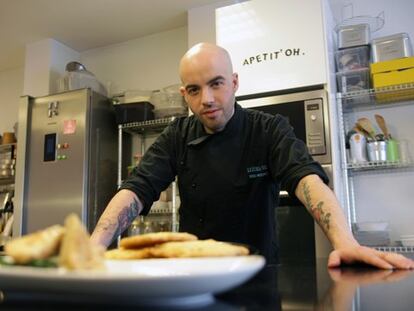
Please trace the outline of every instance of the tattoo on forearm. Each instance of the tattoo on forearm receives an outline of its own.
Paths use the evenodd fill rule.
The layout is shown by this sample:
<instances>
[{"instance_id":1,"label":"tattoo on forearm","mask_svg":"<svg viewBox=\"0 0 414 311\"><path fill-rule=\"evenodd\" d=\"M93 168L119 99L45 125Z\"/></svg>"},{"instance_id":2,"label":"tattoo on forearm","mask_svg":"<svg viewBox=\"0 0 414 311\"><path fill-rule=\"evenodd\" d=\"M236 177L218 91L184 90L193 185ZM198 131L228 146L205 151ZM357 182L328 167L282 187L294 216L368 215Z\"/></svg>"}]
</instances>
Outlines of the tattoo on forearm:
<instances>
[{"instance_id":1,"label":"tattoo on forearm","mask_svg":"<svg viewBox=\"0 0 414 311\"><path fill-rule=\"evenodd\" d=\"M103 232L113 232L112 240L121 234L139 214L139 202L135 199L129 206L125 206L119 214L117 219L106 218L100 220L95 229L95 231Z\"/></svg>"},{"instance_id":2,"label":"tattoo on forearm","mask_svg":"<svg viewBox=\"0 0 414 311\"><path fill-rule=\"evenodd\" d=\"M304 181L303 187L303 191L305 199L305 205L308 210L314 217L319 224L323 225L327 232L330 228L330 219L331 213L325 211L323 207L324 203L323 201L318 202L315 207L312 203L310 195L309 185L305 182Z\"/></svg>"},{"instance_id":3,"label":"tattoo on forearm","mask_svg":"<svg viewBox=\"0 0 414 311\"><path fill-rule=\"evenodd\" d=\"M118 216L118 226L116 231L115 232L114 237L120 235L123 231L127 229L127 228L131 223L138 215L139 211L139 203L135 198L132 203L128 207L124 208Z\"/></svg>"}]
</instances>

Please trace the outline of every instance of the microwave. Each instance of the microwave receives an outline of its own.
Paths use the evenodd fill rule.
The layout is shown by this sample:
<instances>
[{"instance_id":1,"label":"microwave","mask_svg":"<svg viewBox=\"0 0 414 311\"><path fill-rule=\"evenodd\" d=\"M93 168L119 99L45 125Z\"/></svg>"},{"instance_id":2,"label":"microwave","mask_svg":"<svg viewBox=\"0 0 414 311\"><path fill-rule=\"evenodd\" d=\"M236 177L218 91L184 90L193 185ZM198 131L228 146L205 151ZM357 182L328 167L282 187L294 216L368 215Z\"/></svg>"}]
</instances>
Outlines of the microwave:
<instances>
[{"instance_id":1,"label":"microwave","mask_svg":"<svg viewBox=\"0 0 414 311\"><path fill-rule=\"evenodd\" d=\"M241 96L236 98L237 102L244 108L253 109L274 115L279 114L287 118L294 131L295 135L307 145L309 152L315 160L322 164L332 164L330 138L328 104L326 90L320 89L319 90L301 91L296 91L292 90L288 93L270 93Z\"/></svg>"}]
</instances>

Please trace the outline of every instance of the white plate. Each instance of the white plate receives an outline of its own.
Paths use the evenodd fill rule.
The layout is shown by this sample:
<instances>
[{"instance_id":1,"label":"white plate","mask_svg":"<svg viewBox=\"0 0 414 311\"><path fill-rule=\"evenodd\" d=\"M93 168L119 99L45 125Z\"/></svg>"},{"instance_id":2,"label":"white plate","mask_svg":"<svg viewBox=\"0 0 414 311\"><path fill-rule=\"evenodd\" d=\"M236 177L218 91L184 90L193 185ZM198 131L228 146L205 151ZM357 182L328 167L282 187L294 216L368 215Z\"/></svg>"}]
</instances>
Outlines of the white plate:
<instances>
[{"instance_id":1,"label":"white plate","mask_svg":"<svg viewBox=\"0 0 414 311\"><path fill-rule=\"evenodd\" d=\"M42 268L7 266L0 267L0 290L21 290L36 292L46 292L50 295L54 294L73 299L75 297L82 301L86 300L103 302L116 301L131 304L158 305L206 304L213 301L213 294L228 290L248 280L264 266L265 260L262 256L252 255L250 256L206 258L158 259L134 260L110 260L106 262L107 267L106 271L70 271L60 268Z\"/></svg>"}]
</instances>

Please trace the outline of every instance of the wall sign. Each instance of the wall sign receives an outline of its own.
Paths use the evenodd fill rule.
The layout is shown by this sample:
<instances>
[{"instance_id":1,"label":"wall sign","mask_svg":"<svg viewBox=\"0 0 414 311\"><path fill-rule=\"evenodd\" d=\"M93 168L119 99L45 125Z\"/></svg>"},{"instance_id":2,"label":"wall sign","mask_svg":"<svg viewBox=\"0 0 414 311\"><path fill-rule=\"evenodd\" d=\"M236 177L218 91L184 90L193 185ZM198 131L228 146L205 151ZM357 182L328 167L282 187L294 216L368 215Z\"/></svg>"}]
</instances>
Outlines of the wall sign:
<instances>
[{"instance_id":1,"label":"wall sign","mask_svg":"<svg viewBox=\"0 0 414 311\"><path fill-rule=\"evenodd\" d=\"M280 90L327 83L325 52L322 0L252 0L216 9L216 42L228 50L232 58L234 69L239 75L240 87L237 95L241 95Z\"/></svg>"}]
</instances>

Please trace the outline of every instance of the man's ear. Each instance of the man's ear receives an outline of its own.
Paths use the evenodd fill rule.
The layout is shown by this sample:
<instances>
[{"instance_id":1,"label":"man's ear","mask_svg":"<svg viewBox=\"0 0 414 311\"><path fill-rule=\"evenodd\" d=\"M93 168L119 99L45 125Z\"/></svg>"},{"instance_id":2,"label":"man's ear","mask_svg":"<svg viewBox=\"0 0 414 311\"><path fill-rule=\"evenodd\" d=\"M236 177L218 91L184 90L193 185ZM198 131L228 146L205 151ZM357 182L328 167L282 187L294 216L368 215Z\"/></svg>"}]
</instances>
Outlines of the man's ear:
<instances>
[{"instance_id":1,"label":"man's ear","mask_svg":"<svg viewBox=\"0 0 414 311\"><path fill-rule=\"evenodd\" d=\"M235 93L238 90L239 86L238 73L233 73L232 75L232 79L233 89Z\"/></svg>"},{"instance_id":2,"label":"man's ear","mask_svg":"<svg viewBox=\"0 0 414 311\"><path fill-rule=\"evenodd\" d=\"M181 86L179 90L182 96L186 95L185 94L185 87L183 86Z\"/></svg>"}]
</instances>

